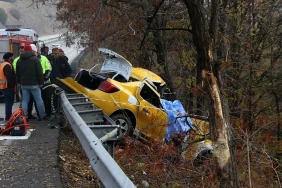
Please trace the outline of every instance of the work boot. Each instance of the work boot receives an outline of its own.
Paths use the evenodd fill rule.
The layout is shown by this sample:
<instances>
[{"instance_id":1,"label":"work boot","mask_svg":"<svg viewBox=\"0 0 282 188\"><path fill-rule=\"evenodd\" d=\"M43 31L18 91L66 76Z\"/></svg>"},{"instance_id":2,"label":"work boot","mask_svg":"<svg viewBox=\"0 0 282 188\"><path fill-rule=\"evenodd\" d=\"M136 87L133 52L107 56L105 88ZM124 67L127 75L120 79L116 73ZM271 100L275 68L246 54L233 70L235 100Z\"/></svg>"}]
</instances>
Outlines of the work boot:
<instances>
[{"instance_id":1,"label":"work boot","mask_svg":"<svg viewBox=\"0 0 282 188\"><path fill-rule=\"evenodd\" d=\"M34 119L38 119L36 117L32 115L28 115L28 119L30 120Z\"/></svg>"},{"instance_id":2,"label":"work boot","mask_svg":"<svg viewBox=\"0 0 282 188\"><path fill-rule=\"evenodd\" d=\"M43 117L45 118L38 118L38 121L49 121L49 120L48 116Z\"/></svg>"}]
</instances>

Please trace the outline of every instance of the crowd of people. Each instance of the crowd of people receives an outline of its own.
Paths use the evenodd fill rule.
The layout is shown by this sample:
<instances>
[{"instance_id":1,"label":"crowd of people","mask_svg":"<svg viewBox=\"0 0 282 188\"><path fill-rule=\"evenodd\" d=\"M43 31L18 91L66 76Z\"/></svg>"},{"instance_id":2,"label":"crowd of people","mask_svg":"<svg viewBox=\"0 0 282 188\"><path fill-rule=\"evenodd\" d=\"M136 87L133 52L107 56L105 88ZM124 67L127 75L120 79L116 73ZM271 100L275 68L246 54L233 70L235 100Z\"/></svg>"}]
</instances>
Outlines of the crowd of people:
<instances>
[{"instance_id":1,"label":"crowd of people","mask_svg":"<svg viewBox=\"0 0 282 188\"><path fill-rule=\"evenodd\" d=\"M0 65L0 89L4 95L5 99L5 120L8 121L12 114L12 108L14 104L16 88L19 85L22 98L20 107L21 106L27 119L37 119L40 121L45 120L49 120L53 112L52 105L53 101L52 94L55 90L50 89L53 84L57 85L58 81L58 78L62 79L70 76L72 71L67 58L61 48L53 48L51 54L48 54L49 49L46 45L40 53L36 45L30 44L31 45L20 46L19 52L19 56L15 58L13 52L8 52L3 55L3 61ZM33 103L37 113L37 117L32 114L33 108Z\"/></svg>"}]
</instances>

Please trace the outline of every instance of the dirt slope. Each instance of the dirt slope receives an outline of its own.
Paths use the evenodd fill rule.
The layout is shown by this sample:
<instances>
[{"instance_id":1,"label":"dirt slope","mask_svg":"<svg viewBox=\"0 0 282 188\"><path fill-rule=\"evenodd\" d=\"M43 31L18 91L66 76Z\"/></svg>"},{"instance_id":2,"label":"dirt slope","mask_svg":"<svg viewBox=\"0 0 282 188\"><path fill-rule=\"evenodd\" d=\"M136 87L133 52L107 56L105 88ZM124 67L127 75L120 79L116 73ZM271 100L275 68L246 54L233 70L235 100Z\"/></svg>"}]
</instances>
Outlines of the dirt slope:
<instances>
[{"instance_id":1,"label":"dirt slope","mask_svg":"<svg viewBox=\"0 0 282 188\"><path fill-rule=\"evenodd\" d=\"M53 5L46 5L37 7L37 6L32 4L32 0L18 0L14 3L5 2L0 0L0 7L6 11L7 16L7 20L6 24L13 25L22 25L23 28L31 28L35 30L36 30L40 37L41 36L62 33L62 30L57 29L60 24L61 23L59 23L55 21L56 11L56 7ZM19 15L19 19L16 19L11 12L16 12L17 15ZM0 28L5 28L5 26L0 23Z\"/></svg>"}]
</instances>

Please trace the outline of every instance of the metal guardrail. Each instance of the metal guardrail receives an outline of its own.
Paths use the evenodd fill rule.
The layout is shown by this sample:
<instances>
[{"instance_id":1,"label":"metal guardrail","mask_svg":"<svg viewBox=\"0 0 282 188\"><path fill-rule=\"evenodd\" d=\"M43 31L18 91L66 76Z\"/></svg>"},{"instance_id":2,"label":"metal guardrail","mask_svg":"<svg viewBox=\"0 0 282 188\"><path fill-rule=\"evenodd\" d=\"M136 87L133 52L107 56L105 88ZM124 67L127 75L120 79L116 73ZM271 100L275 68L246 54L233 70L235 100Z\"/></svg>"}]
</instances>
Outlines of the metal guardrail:
<instances>
[{"instance_id":1,"label":"metal guardrail","mask_svg":"<svg viewBox=\"0 0 282 188\"><path fill-rule=\"evenodd\" d=\"M101 181L104 187L123 188L131 188L136 187L130 179L126 175L114 160L109 153L104 147L101 141L106 141L105 136L99 139L81 117L79 114L80 111L75 111L81 109L78 104L76 106L76 110L73 106L74 102L70 103L65 93L63 91L60 95L61 101L62 106L65 114L72 128L80 142L90 162L92 168ZM75 100L75 104L85 103L86 107L89 103L85 97L78 97L82 95L77 94L76 96L69 97ZM97 116L96 114L92 121L95 123L100 118L99 111ZM109 133L110 137L116 134L116 128ZM100 109L90 109L91 113L94 111ZM91 125L92 122L88 121ZM85 110L89 112L89 109Z\"/></svg>"},{"instance_id":2,"label":"metal guardrail","mask_svg":"<svg viewBox=\"0 0 282 188\"><path fill-rule=\"evenodd\" d=\"M83 56L84 55L84 51L83 49L71 63L72 72L71 77L74 77L77 73L79 71L80 63L79 65L80 60Z\"/></svg>"},{"instance_id":3,"label":"metal guardrail","mask_svg":"<svg viewBox=\"0 0 282 188\"><path fill-rule=\"evenodd\" d=\"M39 37L39 41L43 41L44 43L48 43L64 39L67 37L60 35L62 34L58 34L56 35L51 36L53 37L46 36L48 37Z\"/></svg>"}]
</instances>

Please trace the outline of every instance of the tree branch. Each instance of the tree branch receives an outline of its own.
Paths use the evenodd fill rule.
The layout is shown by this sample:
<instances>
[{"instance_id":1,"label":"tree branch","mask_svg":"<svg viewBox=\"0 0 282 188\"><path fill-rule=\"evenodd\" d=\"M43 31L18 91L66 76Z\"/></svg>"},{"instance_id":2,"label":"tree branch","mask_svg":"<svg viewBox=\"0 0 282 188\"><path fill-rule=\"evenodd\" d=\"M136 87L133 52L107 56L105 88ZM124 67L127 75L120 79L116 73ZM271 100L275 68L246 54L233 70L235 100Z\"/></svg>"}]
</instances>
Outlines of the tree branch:
<instances>
[{"instance_id":1,"label":"tree branch","mask_svg":"<svg viewBox=\"0 0 282 188\"><path fill-rule=\"evenodd\" d=\"M189 31L187 32L192 33L192 30L188 28L149 28L146 30L174 30L178 31L176 30L181 31L179 30L185 31Z\"/></svg>"},{"instance_id":2,"label":"tree branch","mask_svg":"<svg viewBox=\"0 0 282 188\"><path fill-rule=\"evenodd\" d=\"M144 36L141 42L140 49L142 48L144 42L148 32L147 32L149 27L150 27L151 24L157 13L164 1L165 0L162 0L157 8L156 6L153 14L149 19L148 18L149 22L147 26L147 28Z\"/></svg>"}]
</instances>

